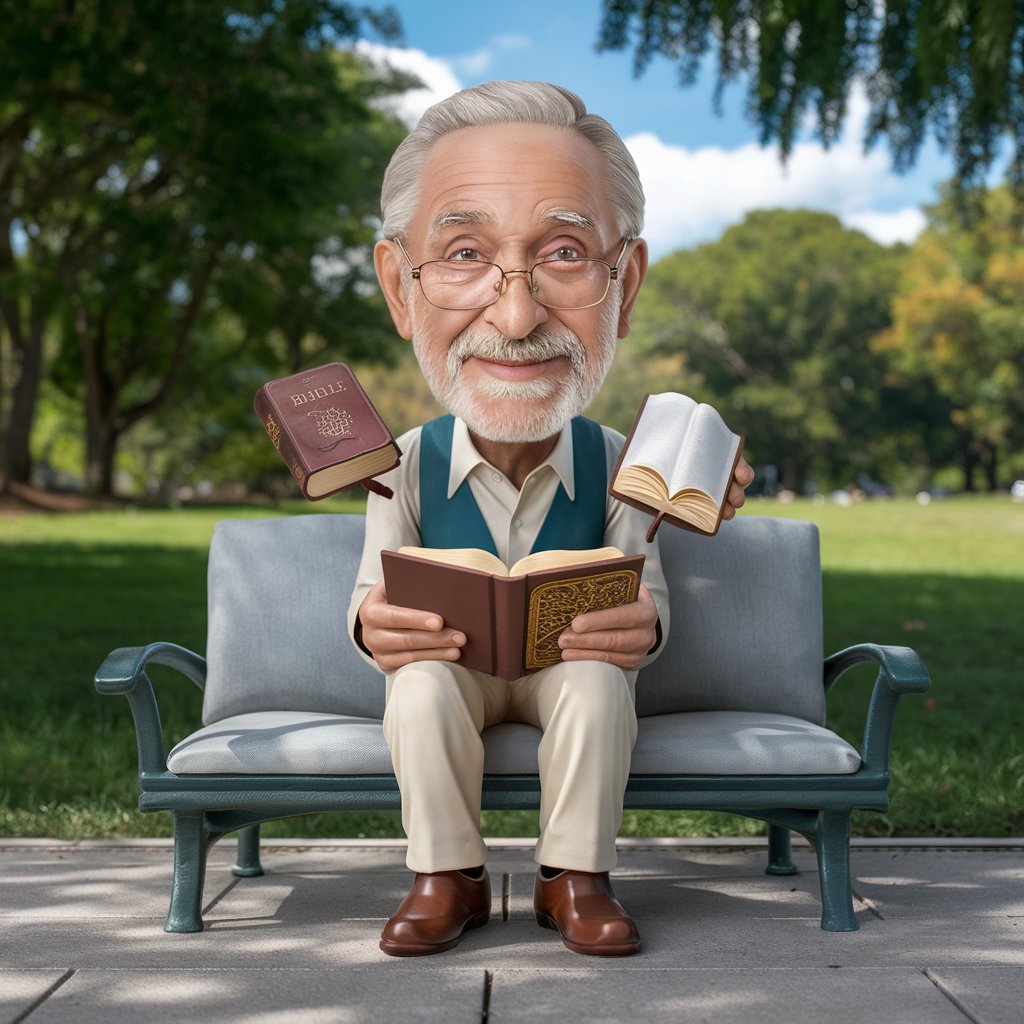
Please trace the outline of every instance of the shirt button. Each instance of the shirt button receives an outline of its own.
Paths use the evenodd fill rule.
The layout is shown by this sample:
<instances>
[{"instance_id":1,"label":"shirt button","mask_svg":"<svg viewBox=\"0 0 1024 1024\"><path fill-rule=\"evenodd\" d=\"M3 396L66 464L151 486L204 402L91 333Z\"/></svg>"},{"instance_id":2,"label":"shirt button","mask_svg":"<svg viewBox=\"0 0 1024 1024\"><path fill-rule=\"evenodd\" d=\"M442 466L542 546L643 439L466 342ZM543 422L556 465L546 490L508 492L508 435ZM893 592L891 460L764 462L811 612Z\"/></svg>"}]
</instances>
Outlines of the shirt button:
<instances>
[{"instance_id":1,"label":"shirt button","mask_svg":"<svg viewBox=\"0 0 1024 1024\"><path fill-rule=\"evenodd\" d=\"M501 474L498 471L492 472L492 480L495 482L499 482L501 479Z\"/></svg>"},{"instance_id":2,"label":"shirt button","mask_svg":"<svg viewBox=\"0 0 1024 1024\"><path fill-rule=\"evenodd\" d=\"M520 519L515 519L513 522L513 526L518 529L522 527L522 520Z\"/></svg>"}]
</instances>

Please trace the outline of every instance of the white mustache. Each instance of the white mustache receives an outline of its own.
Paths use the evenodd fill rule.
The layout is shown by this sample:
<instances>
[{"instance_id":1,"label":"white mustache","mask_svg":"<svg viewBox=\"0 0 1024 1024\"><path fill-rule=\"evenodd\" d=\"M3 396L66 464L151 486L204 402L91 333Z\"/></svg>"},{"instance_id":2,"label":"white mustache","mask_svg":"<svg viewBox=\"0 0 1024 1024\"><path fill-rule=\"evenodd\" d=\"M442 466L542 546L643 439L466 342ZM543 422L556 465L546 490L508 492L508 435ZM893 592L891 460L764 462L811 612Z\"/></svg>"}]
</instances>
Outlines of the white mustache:
<instances>
[{"instance_id":1,"label":"white mustache","mask_svg":"<svg viewBox=\"0 0 1024 1024\"><path fill-rule=\"evenodd\" d=\"M575 335L565 329L553 331L540 327L522 339L513 340L496 331L464 331L458 335L449 348L446 359L449 377L454 380L458 375L462 365L468 358L475 357L496 362L521 363L535 363L563 357L569 361L574 374L581 374L586 361L586 354L582 344Z\"/></svg>"}]
</instances>

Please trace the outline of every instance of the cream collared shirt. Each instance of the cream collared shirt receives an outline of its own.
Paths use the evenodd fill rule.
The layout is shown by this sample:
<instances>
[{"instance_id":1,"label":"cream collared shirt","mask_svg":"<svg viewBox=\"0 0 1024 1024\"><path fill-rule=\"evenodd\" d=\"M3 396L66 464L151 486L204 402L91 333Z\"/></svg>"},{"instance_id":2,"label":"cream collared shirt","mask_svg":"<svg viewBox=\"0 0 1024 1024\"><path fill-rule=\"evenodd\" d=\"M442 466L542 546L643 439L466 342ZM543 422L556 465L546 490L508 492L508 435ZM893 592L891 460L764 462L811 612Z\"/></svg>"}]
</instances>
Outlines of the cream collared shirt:
<instances>
[{"instance_id":1,"label":"cream collared shirt","mask_svg":"<svg viewBox=\"0 0 1024 1024\"><path fill-rule=\"evenodd\" d=\"M530 473L519 491L505 476L482 457L473 444L466 424L456 417L453 434L452 451L447 493L450 498L466 479L502 560L508 565L530 553L561 482L572 501L575 497L571 423L564 426L550 455ZM395 492L391 500L372 493L368 494L364 549L348 613L349 635L354 638L358 611L370 588L382 578L380 550L395 550L404 545L421 546L419 498L420 426L396 439L403 456L400 465L379 479ZM653 660L668 634L669 614L667 586L663 576L657 540L649 544L645 541L650 518L608 495L606 501L604 544L619 548L624 554L645 554L643 580L655 602L659 614L661 644L643 663ZM625 439L621 434L604 426L608 479ZM376 665L357 645L366 660Z\"/></svg>"}]
</instances>

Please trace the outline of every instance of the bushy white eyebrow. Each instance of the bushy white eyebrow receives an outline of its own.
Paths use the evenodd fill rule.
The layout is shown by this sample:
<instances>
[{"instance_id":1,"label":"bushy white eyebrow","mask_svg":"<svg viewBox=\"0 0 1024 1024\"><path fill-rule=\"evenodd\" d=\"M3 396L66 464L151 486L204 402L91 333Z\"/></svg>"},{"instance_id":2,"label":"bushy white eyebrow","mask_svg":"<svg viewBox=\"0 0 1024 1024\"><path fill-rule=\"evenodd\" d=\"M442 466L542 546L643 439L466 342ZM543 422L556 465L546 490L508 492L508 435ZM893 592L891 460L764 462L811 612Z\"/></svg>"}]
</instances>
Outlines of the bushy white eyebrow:
<instances>
[{"instance_id":1,"label":"bushy white eyebrow","mask_svg":"<svg viewBox=\"0 0 1024 1024\"><path fill-rule=\"evenodd\" d=\"M556 221L568 224L584 230L593 230L596 226L593 219L579 211L567 208L553 208L542 215L542 221Z\"/></svg>"},{"instance_id":2,"label":"bushy white eyebrow","mask_svg":"<svg viewBox=\"0 0 1024 1024\"><path fill-rule=\"evenodd\" d=\"M492 223L491 216L479 210L445 210L435 218L431 226L428 237L432 241L436 241L446 229L459 226ZM541 213L540 222L559 222L587 231L595 231L596 225L593 219L580 211L569 208L556 207Z\"/></svg>"},{"instance_id":3,"label":"bushy white eyebrow","mask_svg":"<svg viewBox=\"0 0 1024 1024\"><path fill-rule=\"evenodd\" d=\"M443 231L450 227L471 224L479 224L489 222L490 218L481 211L470 210L462 211L444 211L434 220L429 233L430 240L436 240Z\"/></svg>"}]
</instances>

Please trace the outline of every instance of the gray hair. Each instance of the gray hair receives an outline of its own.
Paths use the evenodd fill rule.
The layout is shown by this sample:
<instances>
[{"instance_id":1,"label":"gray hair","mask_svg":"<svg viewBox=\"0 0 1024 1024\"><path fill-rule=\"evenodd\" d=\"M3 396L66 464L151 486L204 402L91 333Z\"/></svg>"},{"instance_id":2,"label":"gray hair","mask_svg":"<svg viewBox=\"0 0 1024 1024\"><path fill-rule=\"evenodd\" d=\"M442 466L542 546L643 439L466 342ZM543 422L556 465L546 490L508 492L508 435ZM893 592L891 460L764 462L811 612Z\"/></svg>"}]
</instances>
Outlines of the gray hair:
<instances>
[{"instance_id":1,"label":"gray hair","mask_svg":"<svg viewBox=\"0 0 1024 1024\"><path fill-rule=\"evenodd\" d=\"M643 230L644 194L635 162L620 137L605 118L588 113L582 100L569 90L549 83L521 81L492 81L463 90L427 109L416 126L397 148L384 175L381 198L384 237L404 236L419 200L422 171L429 150L443 135L464 128L509 123L532 123L572 129L594 144L605 160L610 202L615 213L618 231L624 236L638 237Z\"/></svg>"}]
</instances>

